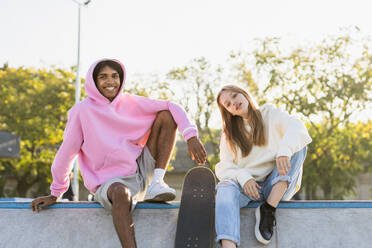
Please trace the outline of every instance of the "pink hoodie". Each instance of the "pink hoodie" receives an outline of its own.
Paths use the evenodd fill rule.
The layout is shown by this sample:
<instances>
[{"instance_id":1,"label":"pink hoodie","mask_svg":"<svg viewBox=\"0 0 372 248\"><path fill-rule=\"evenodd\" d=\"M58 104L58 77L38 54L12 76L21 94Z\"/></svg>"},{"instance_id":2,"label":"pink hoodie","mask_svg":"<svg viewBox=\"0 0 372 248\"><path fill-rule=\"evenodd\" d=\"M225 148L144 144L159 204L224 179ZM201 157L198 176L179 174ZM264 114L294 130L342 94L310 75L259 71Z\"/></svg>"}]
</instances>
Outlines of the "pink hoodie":
<instances>
[{"instance_id":1,"label":"pink hoodie","mask_svg":"<svg viewBox=\"0 0 372 248\"><path fill-rule=\"evenodd\" d=\"M190 123L184 110L178 105L169 101L154 100L139 96L131 95L122 92L124 86L126 73L123 64L117 60L111 59L102 59L94 63L87 72L85 86L88 97L71 108L68 113L68 119L64 133L63 141L56 155L51 168L53 179L50 189L52 195L58 197L68 189L69 177L72 167L72 162L77 154L80 170L86 187L90 192L94 193L100 185L111 178L127 176L136 173L137 167L136 159L140 156L149 136L152 125L158 112L164 110L169 110L185 140L197 135L197 128ZM119 93L112 102L103 96L98 90L93 79L93 71L96 65L103 60L112 60L120 64L124 73L124 77Z\"/></svg>"}]
</instances>

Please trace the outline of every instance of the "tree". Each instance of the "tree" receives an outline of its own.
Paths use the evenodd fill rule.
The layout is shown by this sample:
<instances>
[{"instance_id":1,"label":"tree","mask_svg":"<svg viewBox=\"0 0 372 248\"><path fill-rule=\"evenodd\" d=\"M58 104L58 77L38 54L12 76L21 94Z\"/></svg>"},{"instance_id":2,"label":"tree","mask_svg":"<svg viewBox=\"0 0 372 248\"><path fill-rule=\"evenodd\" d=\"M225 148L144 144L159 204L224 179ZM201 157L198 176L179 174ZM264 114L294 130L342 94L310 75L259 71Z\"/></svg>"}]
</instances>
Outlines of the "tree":
<instances>
[{"instance_id":1,"label":"tree","mask_svg":"<svg viewBox=\"0 0 372 248\"><path fill-rule=\"evenodd\" d=\"M212 165L212 166L218 161L217 156L219 152L219 142L220 130L217 130L210 127L210 124L212 113L216 113L216 94L221 85L223 71L221 67L213 67L212 64L203 57L192 60L190 64L170 71L167 76L173 86L178 89L173 91L180 96L175 101L182 105L195 122L199 132L199 137L204 144L209 143L212 147L213 151L208 158Z\"/></svg>"},{"instance_id":2,"label":"tree","mask_svg":"<svg viewBox=\"0 0 372 248\"><path fill-rule=\"evenodd\" d=\"M203 57L193 60L189 65L171 70L167 76L177 88L178 92L175 92L182 96L178 98L178 102L185 107L186 111L189 112L194 120L199 131L202 131L205 127L209 127L209 123L213 109L214 111L215 103L215 97L216 91L221 84L221 75L222 71L221 67L215 68Z\"/></svg>"},{"instance_id":3,"label":"tree","mask_svg":"<svg viewBox=\"0 0 372 248\"><path fill-rule=\"evenodd\" d=\"M305 169L303 177L305 184L305 189L307 198L316 199L322 198L327 199L343 199L345 196L355 194L354 189L356 185L355 177L360 173L368 172L372 167L372 152L372 142L370 138L372 131L372 121L365 123L359 122L355 124L350 123L343 127L338 127L333 130L331 136L326 137L328 130L324 125L319 124L316 131L310 126L310 132L314 141L309 146L309 150L314 151L309 153L305 165ZM322 191L322 195L318 195L316 191L319 187Z\"/></svg>"},{"instance_id":4,"label":"tree","mask_svg":"<svg viewBox=\"0 0 372 248\"><path fill-rule=\"evenodd\" d=\"M62 140L63 131L67 120L67 110L74 105L74 93L75 71L52 68L52 69L14 68L4 66L0 71L0 107L1 111L0 120L0 129L16 133L21 136L21 158L16 160L4 159L0 161L0 174L2 178L11 177L16 178L18 182L17 191L17 196L26 196L27 191L32 185L37 185L38 193L42 194L46 193L51 181L50 167L54 158L54 156Z\"/></svg>"},{"instance_id":5,"label":"tree","mask_svg":"<svg viewBox=\"0 0 372 248\"><path fill-rule=\"evenodd\" d=\"M171 88L168 82L157 74L151 74L149 75L137 75L131 80L127 81L125 85L124 92L131 94L143 96L154 99L168 100L174 95L174 91Z\"/></svg>"},{"instance_id":6,"label":"tree","mask_svg":"<svg viewBox=\"0 0 372 248\"><path fill-rule=\"evenodd\" d=\"M283 105L289 113L299 114L308 124L309 130L314 140L310 147L305 165L303 184L306 190L306 197L310 199L319 198L316 194L318 187L323 191L324 198L329 199L335 198L339 199L350 191L355 183L353 178L360 165L354 161L340 163L338 155L342 151L351 158L351 151L343 148L339 142L348 136L346 131L348 127L355 127L350 124L353 117L370 106L372 83L372 53L367 41L357 33L347 34L326 38L319 44L286 51L281 45L279 38L268 38L260 41L255 49L251 52L245 53L241 52L233 53L232 58L241 70L241 74L251 73L269 81L260 84L259 92L275 104ZM340 178L346 179L345 184L339 183ZM364 149L361 147L353 147L353 149Z\"/></svg>"}]
</instances>

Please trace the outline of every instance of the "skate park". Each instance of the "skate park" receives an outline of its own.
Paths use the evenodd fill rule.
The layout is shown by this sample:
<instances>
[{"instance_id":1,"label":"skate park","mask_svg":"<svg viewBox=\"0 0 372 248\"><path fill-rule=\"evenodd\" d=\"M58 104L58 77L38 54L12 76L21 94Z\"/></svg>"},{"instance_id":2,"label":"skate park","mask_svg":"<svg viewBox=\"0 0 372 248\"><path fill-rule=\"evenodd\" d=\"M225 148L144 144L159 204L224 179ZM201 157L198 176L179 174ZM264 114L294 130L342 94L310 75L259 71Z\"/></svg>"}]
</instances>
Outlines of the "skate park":
<instances>
[{"instance_id":1,"label":"skate park","mask_svg":"<svg viewBox=\"0 0 372 248\"><path fill-rule=\"evenodd\" d=\"M59 203L39 213L33 213L30 209L30 202L8 201L0 201L0 225L2 229L0 235L0 247L38 247L42 248L57 247L95 247L110 248L121 247L112 223L112 216L97 203L88 202L70 203ZM280 203L277 216L278 224L272 241L267 247L302 247L306 248L319 247L330 248L337 247L348 248L352 247L369 248L372 242L372 227L369 222L372 217L372 201L290 201ZM138 248L155 247L173 248L176 228L179 202L166 204L139 203L133 214ZM258 204L253 204L241 210L241 230L242 236L241 247L265 247L256 241L254 235L254 209Z\"/></svg>"},{"instance_id":2,"label":"skate park","mask_svg":"<svg viewBox=\"0 0 372 248\"><path fill-rule=\"evenodd\" d=\"M372 248L372 17L370 13L372 2L363 0L342 1L271 0L263 1L225 0L217 1L179 0L150 1L78 0L51 1L3 0L0 4L0 19L3 24L0 63L0 248L46 247L107 248L132 247L145 248L201 248L197 241L210 235L191 236L183 246L175 245L180 236L189 237L184 232L179 235L179 220L209 218L210 209L201 215L192 197L188 204L194 204L193 218L179 217L187 204L180 204L186 174L204 160L216 177L216 185L226 179L237 183L241 194L227 203L253 196L254 191L247 192L248 174L253 174L253 182L266 183L269 176L262 168L289 170L290 164L284 161L306 146L307 151L298 173L292 171L296 179L295 195L275 205L271 215L261 215L272 235L268 245L262 245L257 234L257 209L273 202L268 200L249 203L239 211L229 205L212 228L202 228L227 237L221 245L212 242L213 248L287 247ZM102 207L118 195L103 185L111 180L136 175L135 188L146 188L144 176L136 174L144 168L152 168L153 162L160 167L149 185L158 187L149 199L157 199L160 203L140 201L131 214L127 194L115 198L116 211L107 211ZM227 226L240 221L232 230L240 232L241 244L236 246L236 236L217 231L219 223ZM225 92L223 101L220 97L223 87L234 84L246 91L242 102L238 91ZM147 166L140 167L138 161L150 145L152 159L148 155ZM269 118L264 116L266 105L276 109ZM52 203L37 214L35 204ZM262 134L273 129L278 133L265 140ZM176 196L169 201L157 198L171 193ZM231 168L221 173L221 162ZM305 142L300 141L306 132L311 139ZM167 117L157 118L160 112L169 112ZM230 213L239 214L238 218L226 218ZM219 194L219 204L210 204L220 209L222 198ZM226 145L221 138L230 132ZM303 125L292 125L294 119L299 120ZM125 189L129 184L121 183L121 190ZM206 202L205 191L200 195Z\"/></svg>"}]
</instances>

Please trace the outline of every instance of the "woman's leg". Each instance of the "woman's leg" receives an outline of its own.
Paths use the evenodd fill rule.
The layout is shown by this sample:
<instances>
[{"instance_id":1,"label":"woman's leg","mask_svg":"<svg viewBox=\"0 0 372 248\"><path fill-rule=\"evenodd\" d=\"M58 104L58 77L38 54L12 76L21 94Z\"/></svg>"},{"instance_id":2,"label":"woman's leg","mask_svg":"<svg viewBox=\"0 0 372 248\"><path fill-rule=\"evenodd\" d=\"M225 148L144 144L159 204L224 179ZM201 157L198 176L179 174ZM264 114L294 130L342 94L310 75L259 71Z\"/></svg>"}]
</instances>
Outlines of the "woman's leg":
<instances>
[{"instance_id":1,"label":"woman's leg","mask_svg":"<svg viewBox=\"0 0 372 248\"><path fill-rule=\"evenodd\" d=\"M301 182L302 172L302 166L305 159L306 155L307 148L306 147L301 150L293 154L290 160L291 168L289 169L288 174L284 176L280 176L276 166L273 171L267 179L263 187L265 198L270 205L276 208L281 199L288 200L298 191L300 186L298 183Z\"/></svg>"},{"instance_id":2,"label":"woman's leg","mask_svg":"<svg viewBox=\"0 0 372 248\"><path fill-rule=\"evenodd\" d=\"M236 243L230 240L226 239L222 239L221 242L222 248L235 248L237 247Z\"/></svg>"},{"instance_id":3,"label":"woman's leg","mask_svg":"<svg viewBox=\"0 0 372 248\"><path fill-rule=\"evenodd\" d=\"M263 186L264 195L266 202L257 208L255 213L256 217L255 235L258 241L264 244L268 244L271 240L273 233L273 226L275 226L276 222L275 214L276 208L281 199L289 200L299 189L299 182L301 182L302 170L302 166L306 156L306 147L292 155L290 161L291 167L289 170L287 175L283 176L279 175L276 165L273 171L270 175L265 182Z\"/></svg>"},{"instance_id":4,"label":"woman's leg","mask_svg":"<svg viewBox=\"0 0 372 248\"><path fill-rule=\"evenodd\" d=\"M288 187L288 182L286 181L279 181L273 186L271 191L266 201L267 201L268 204L275 208L276 208L279 202L282 198L286 191Z\"/></svg>"},{"instance_id":5,"label":"woman's leg","mask_svg":"<svg viewBox=\"0 0 372 248\"><path fill-rule=\"evenodd\" d=\"M216 204L215 213L215 223L217 238L216 237L217 242L221 242L223 248L231 247L235 247L240 244L240 208L248 204L250 200L240 189L238 184L229 180L221 181L217 186Z\"/></svg>"}]
</instances>

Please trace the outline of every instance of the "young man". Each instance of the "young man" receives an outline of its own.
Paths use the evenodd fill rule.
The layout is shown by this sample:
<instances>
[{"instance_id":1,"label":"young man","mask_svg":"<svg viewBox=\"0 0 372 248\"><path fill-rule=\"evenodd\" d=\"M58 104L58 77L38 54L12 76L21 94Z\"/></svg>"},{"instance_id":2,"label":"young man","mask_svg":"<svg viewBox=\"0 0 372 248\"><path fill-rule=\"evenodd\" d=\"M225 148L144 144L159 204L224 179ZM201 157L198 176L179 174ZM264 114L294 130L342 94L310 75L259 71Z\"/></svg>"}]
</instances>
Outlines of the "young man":
<instances>
[{"instance_id":1,"label":"young man","mask_svg":"<svg viewBox=\"0 0 372 248\"><path fill-rule=\"evenodd\" d=\"M51 187L51 195L35 199L31 205L32 210L37 212L44 207L54 204L59 196L68 189L69 183L68 176L71 170L70 165L74 157L78 155L81 173L86 187L90 192L95 193L95 199L112 213L114 225L122 245L127 248L136 247L133 222L130 213L135 206L136 199L141 201L145 192L144 199L150 201L169 201L175 199L175 190L164 183L163 178L175 141L177 126L187 143L191 157L200 164L204 164L206 160L206 151L197 136L197 129L190 123L184 110L179 106L169 101L155 100L123 93L126 72L121 62L111 59L104 59L96 62L91 66L87 74L85 86L88 97L70 109L63 142L57 153L52 166L53 181Z\"/></svg>"}]
</instances>

